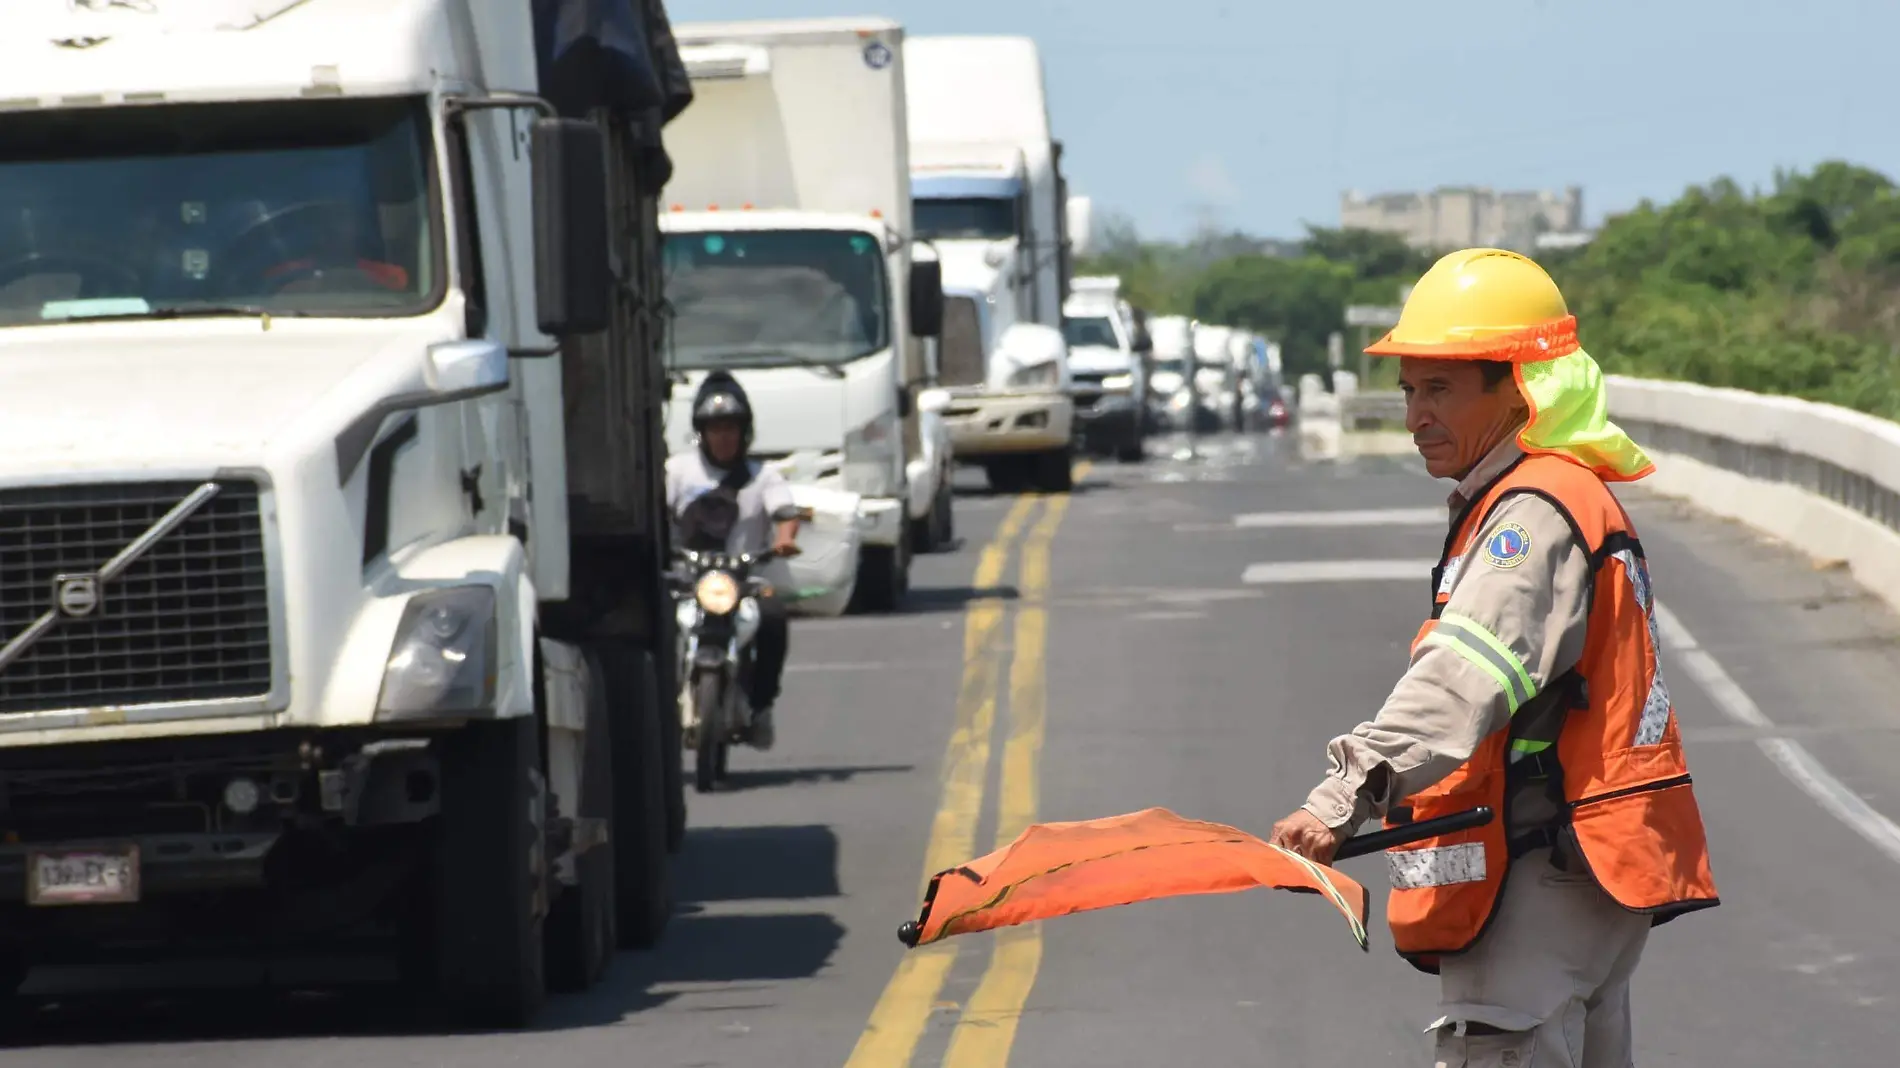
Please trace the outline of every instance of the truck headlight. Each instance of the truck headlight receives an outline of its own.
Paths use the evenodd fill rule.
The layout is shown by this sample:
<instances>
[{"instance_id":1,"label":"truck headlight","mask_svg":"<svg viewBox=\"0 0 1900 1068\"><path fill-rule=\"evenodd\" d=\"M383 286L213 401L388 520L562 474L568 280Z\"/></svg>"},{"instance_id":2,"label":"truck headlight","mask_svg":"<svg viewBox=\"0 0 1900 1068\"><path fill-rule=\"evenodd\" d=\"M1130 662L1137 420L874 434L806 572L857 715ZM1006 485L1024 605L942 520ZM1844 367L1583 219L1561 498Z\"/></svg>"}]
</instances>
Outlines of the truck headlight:
<instances>
[{"instance_id":1,"label":"truck headlight","mask_svg":"<svg viewBox=\"0 0 1900 1068\"><path fill-rule=\"evenodd\" d=\"M496 606L494 590L487 586L459 586L424 591L413 596L405 607L387 664L377 708L380 718L423 718L438 714L468 714L494 707L497 665Z\"/></svg>"},{"instance_id":2,"label":"truck headlight","mask_svg":"<svg viewBox=\"0 0 1900 1068\"><path fill-rule=\"evenodd\" d=\"M842 479L846 490L868 497L887 497L896 495L897 487L894 470L898 451L901 447L898 422L894 412L886 411L862 426L848 432L844 437Z\"/></svg>"},{"instance_id":3,"label":"truck headlight","mask_svg":"<svg viewBox=\"0 0 1900 1068\"><path fill-rule=\"evenodd\" d=\"M1119 390L1132 390L1134 386L1134 379L1132 374L1117 374L1105 377L1101 383L1103 389L1112 391Z\"/></svg>"},{"instance_id":4,"label":"truck headlight","mask_svg":"<svg viewBox=\"0 0 1900 1068\"><path fill-rule=\"evenodd\" d=\"M724 615L730 613L739 601L739 588L732 576L724 571L710 571L699 578L695 588L696 600L707 612L714 615Z\"/></svg>"},{"instance_id":5,"label":"truck headlight","mask_svg":"<svg viewBox=\"0 0 1900 1068\"><path fill-rule=\"evenodd\" d=\"M1038 387L1053 388L1059 384L1060 370L1056 362L1051 361L1018 369L1007 376L1006 385L1012 388L1034 388Z\"/></svg>"}]
</instances>

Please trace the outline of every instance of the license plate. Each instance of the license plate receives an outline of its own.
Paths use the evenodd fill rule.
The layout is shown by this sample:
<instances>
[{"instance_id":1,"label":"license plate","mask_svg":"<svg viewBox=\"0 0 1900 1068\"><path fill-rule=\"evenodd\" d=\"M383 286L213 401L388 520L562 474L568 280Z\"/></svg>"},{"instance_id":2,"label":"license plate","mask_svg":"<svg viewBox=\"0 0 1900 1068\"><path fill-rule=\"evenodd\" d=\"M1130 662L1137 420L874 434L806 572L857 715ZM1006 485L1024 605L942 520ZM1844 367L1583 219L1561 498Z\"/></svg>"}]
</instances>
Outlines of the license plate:
<instances>
[{"instance_id":1,"label":"license plate","mask_svg":"<svg viewBox=\"0 0 1900 1068\"><path fill-rule=\"evenodd\" d=\"M137 847L130 847L29 854L27 897L29 905L42 906L126 903L139 901L139 859Z\"/></svg>"}]
</instances>

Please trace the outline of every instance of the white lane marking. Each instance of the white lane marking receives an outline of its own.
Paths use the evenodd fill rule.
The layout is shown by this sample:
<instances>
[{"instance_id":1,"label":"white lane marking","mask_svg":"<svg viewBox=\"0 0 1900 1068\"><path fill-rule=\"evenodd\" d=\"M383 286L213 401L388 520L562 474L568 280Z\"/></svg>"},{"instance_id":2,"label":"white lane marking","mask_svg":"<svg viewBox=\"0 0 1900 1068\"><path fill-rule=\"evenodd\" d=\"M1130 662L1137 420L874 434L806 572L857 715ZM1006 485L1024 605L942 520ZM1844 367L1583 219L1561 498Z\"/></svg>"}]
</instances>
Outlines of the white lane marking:
<instances>
[{"instance_id":1,"label":"white lane marking","mask_svg":"<svg viewBox=\"0 0 1900 1068\"><path fill-rule=\"evenodd\" d=\"M1415 525L1444 527L1449 524L1449 513L1442 507L1263 512L1235 515L1232 524L1240 528L1333 527L1350 526L1394 526Z\"/></svg>"},{"instance_id":2,"label":"white lane marking","mask_svg":"<svg viewBox=\"0 0 1900 1068\"><path fill-rule=\"evenodd\" d=\"M1246 584L1306 583L1360 581L1428 581L1437 559L1362 559L1301 561L1251 564L1246 569L1241 580Z\"/></svg>"},{"instance_id":3,"label":"white lane marking","mask_svg":"<svg viewBox=\"0 0 1900 1068\"><path fill-rule=\"evenodd\" d=\"M1784 737L1757 738L1756 744L1786 778L1809 795L1825 810L1837 818L1894 861L1900 864L1900 827L1833 776L1800 743ZM1697 643L1673 612L1658 601L1653 609L1665 646L1727 716L1745 726L1772 729L1775 725L1712 656Z\"/></svg>"}]
</instances>

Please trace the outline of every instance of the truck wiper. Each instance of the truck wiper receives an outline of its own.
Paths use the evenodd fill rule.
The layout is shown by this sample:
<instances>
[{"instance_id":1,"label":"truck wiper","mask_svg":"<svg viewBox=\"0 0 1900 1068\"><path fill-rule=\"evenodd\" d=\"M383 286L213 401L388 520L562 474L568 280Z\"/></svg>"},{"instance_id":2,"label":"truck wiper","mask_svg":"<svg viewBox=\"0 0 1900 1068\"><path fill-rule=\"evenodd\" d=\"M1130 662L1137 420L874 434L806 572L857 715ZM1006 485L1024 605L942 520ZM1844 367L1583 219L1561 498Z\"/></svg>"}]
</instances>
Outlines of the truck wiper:
<instances>
[{"instance_id":1,"label":"truck wiper","mask_svg":"<svg viewBox=\"0 0 1900 1068\"><path fill-rule=\"evenodd\" d=\"M769 360L782 360L791 364L806 368L834 379L841 380L847 378L847 373L837 365L796 355L783 350L772 350L764 352L743 352L720 354L716 358L729 361L734 358L759 362L733 364L737 366L770 366Z\"/></svg>"},{"instance_id":2,"label":"truck wiper","mask_svg":"<svg viewBox=\"0 0 1900 1068\"><path fill-rule=\"evenodd\" d=\"M110 312L99 314L79 314L59 317L66 320L90 322L134 320L164 320L218 317L263 317L288 318L307 317L310 313L299 310L275 310L258 305L226 304L222 305L196 305L177 307L160 307L137 311Z\"/></svg>"}]
</instances>

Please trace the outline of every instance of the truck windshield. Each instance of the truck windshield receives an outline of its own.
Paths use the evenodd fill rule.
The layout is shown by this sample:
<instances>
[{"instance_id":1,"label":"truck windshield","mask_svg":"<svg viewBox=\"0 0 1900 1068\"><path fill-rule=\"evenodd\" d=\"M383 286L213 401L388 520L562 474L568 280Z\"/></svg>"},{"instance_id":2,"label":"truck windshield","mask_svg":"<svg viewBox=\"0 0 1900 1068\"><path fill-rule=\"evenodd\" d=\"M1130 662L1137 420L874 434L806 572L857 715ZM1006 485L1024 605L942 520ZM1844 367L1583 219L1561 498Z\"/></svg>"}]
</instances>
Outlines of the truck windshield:
<instances>
[{"instance_id":1,"label":"truck windshield","mask_svg":"<svg viewBox=\"0 0 1900 1068\"><path fill-rule=\"evenodd\" d=\"M665 240L666 296L673 309L670 361L685 368L750 367L814 363L839 364L890 348L891 323L883 248L877 239L865 232L819 230L739 231L674 233Z\"/></svg>"},{"instance_id":2,"label":"truck windshield","mask_svg":"<svg viewBox=\"0 0 1900 1068\"><path fill-rule=\"evenodd\" d=\"M1119 348L1120 344L1110 320L1105 317L1080 317L1064 319L1063 329L1067 343L1071 348L1089 346Z\"/></svg>"},{"instance_id":3,"label":"truck windshield","mask_svg":"<svg viewBox=\"0 0 1900 1068\"><path fill-rule=\"evenodd\" d=\"M1014 199L991 198L920 198L913 201L913 227L918 237L926 239L972 239L998 240L1017 236L1017 203Z\"/></svg>"},{"instance_id":4,"label":"truck windshield","mask_svg":"<svg viewBox=\"0 0 1900 1068\"><path fill-rule=\"evenodd\" d=\"M433 216L427 112L420 100L324 100L149 106L0 114L0 327L59 320L239 313L284 315L381 316L417 314L439 301L444 283Z\"/></svg>"}]
</instances>

